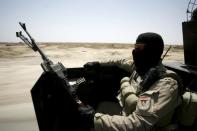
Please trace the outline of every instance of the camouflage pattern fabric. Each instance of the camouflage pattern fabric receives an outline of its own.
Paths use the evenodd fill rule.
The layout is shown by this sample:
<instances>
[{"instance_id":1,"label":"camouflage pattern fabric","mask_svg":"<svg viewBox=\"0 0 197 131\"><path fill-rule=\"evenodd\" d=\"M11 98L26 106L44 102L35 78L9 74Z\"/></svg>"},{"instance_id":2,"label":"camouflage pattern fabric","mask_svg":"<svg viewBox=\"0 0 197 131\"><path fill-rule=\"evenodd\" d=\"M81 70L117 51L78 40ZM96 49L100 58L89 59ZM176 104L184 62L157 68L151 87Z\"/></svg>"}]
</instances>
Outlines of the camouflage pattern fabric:
<instances>
[{"instance_id":1,"label":"camouflage pattern fabric","mask_svg":"<svg viewBox=\"0 0 197 131\"><path fill-rule=\"evenodd\" d=\"M155 129L160 129L168 125L175 110L181 103L181 97L178 88L178 84L177 80L169 76L172 75L176 76L176 73L166 70L163 78L158 80L146 91L142 92L139 86L139 82L141 81L141 77L137 76L134 70L130 78L123 78L121 81L121 88L119 96L120 102L123 109L121 115L111 115L103 113L96 113L94 119L95 131L147 131ZM159 65L161 69L164 69L163 65Z\"/></svg>"}]
</instances>

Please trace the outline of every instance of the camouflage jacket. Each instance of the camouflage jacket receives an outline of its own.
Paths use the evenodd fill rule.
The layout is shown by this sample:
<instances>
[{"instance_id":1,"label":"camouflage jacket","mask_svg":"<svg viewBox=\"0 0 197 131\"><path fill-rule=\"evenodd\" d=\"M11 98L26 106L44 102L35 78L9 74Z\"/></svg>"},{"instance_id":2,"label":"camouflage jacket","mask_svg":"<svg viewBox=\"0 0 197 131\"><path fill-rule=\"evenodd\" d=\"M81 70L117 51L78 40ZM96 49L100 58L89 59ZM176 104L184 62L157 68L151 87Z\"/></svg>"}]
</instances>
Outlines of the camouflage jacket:
<instances>
[{"instance_id":1,"label":"camouflage jacket","mask_svg":"<svg viewBox=\"0 0 197 131\"><path fill-rule=\"evenodd\" d=\"M118 97L120 101L122 108L122 114L114 115L105 114L101 113L96 113L94 119L95 131L147 131L164 127L170 123L171 119L176 108L180 105L181 101L181 96L179 92L178 85L178 78L175 73L164 68L163 64L159 64L157 68L159 69L160 74L162 77L156 81L150 86L148 90L143 91L139 83L143 80L136 72L133 68L130 78L126 77L121 80L121 84L120 93Z\"/></svg>"}]
</instances>

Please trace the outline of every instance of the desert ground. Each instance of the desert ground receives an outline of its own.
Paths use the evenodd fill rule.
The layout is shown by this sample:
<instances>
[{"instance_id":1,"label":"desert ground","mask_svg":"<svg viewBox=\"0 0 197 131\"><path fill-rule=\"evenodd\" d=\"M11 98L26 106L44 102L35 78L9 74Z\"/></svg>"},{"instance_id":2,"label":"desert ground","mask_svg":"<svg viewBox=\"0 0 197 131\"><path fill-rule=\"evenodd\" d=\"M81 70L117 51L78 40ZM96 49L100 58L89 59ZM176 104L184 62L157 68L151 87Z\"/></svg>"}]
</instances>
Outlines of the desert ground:
<instances>
[{"instance_id":1,"label":"desert ground","mask_svg":"<svg viewBox=\"0 0 197 131\"><path fill-rule=\"evenodd\" d=\"M30 93L31 88L42 73L42 69L40 65L42 61L40 55L36 52L34 52L28 47L22 43L0 43L0 131L18 131L16 130L25 131L38 131L38 127ZM132 44L128 44L98 43L43 43L39 45L40 47L51 60L55 62L62 62L66 68L73 67L79 67L83 66L86 62L91 61L104 61L125 59L132 60L131 54L133 46ZM183 61L183 50L182 46L173 45L171 49L164 59L164 62L169 61ZM170 45L165 45L165 51L169 46Z\"/></svg>"}]
</instances>

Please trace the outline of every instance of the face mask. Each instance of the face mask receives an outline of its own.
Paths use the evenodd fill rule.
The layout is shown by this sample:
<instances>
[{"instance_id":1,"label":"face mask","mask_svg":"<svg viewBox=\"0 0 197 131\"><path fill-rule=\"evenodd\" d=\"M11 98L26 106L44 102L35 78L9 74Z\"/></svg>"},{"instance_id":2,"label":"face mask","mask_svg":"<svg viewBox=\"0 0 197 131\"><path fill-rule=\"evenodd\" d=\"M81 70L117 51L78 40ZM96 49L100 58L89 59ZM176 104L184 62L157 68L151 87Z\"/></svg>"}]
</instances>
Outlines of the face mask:
<instances>
[{"instance_id":1,"label":"face mask","mask_svg":"<svg viewBox=\"0 0 197 131\"><path fill-rule=\"evenodd\" d=\"M159 63L161 55L162 54L164 45L162 37L158 34L150 32L146 32L148 33L144 33L140 34L136 40L135 48L132 53L133 54L133 58L137 73L141 76L144 76L150 68L153 68ZM142 47L144 48L141 48Z\"/></svg>"},{"instance_id":2,"label":"face mask","mask_svg":"<svg viewBox=\"0 0 197 131\"><path fill-rule=\"evenodd\" d=\"M136 68L136 72L141 76L145 75L146 72L151 68L157 65L157 64L159 60L156 59L153 52L152 54L151 51L144 50L138 51L134 49L132 52L134 63Z\"/></svg>"}]
</instances>

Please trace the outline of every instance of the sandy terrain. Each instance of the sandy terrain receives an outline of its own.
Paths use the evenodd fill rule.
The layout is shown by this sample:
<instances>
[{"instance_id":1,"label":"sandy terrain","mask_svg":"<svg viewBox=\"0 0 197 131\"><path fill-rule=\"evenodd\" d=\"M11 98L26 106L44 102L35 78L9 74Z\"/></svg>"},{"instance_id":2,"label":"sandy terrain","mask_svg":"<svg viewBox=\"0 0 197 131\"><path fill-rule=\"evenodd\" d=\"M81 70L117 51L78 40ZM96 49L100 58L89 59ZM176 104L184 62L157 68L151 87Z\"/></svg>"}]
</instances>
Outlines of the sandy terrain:
<instances>
[{"instance_id":1,"label":"sandy terrain","mask_svg":"<svg viewBox=\"0 0 197 131\"><path fill-rule=\"evenodd\" d=\"M0 131L14 131L18 130L23 131L38 131L38 128L35 116L30 94L30 90L37 80L42 72L40 65L42 61L39 55L21 43L14 44L12 43L0 43ZM89 61L101 61L116 60L124 58L127 59L131 59L132 46L124 44L84 44L71 44L67 43L55 44L52 43L48 44L44 44L40 45L41 48L49 58L55 62L61 61L66 67L79 67ZM183 61L183 52L182 47L174 46L170 51L166 57L164 61L170 60L174 60Z\"/></svg>"}]
</instances>

